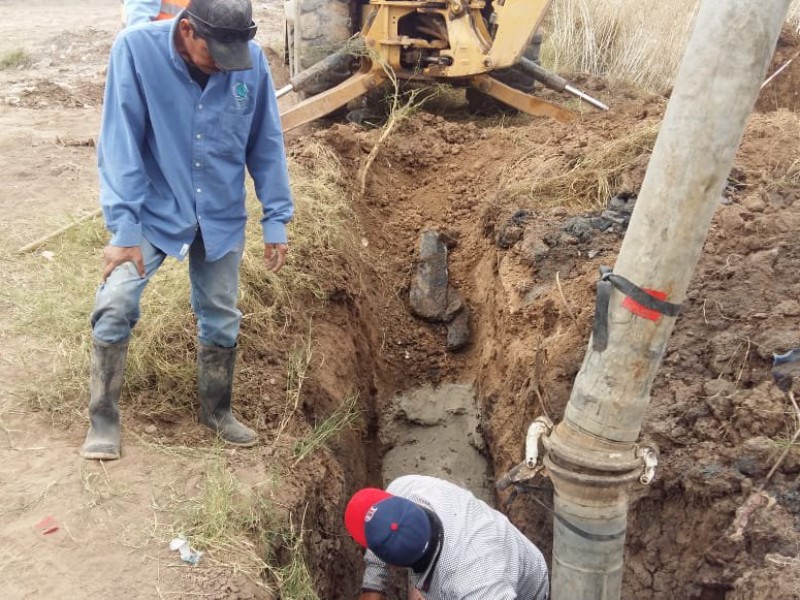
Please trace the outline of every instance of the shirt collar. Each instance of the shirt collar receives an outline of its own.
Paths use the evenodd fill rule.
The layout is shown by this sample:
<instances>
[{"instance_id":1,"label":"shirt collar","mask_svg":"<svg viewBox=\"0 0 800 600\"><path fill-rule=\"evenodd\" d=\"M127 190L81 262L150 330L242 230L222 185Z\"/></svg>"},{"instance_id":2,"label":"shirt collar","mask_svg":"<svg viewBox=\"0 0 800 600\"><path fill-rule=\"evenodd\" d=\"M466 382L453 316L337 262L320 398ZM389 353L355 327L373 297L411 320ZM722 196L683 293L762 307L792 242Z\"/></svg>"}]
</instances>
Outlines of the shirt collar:
<instances>
[{"instance_id":1,"label":"shirt collar","mask_svg":"<svg viewBox=\"0 0 800 600\"><path fill-rule=\"evenodd\" d=\"M436 537L435 539L436 547L429 563L426 569L419 577L419 581L420 589L426 593L430 591L431 584L433 577L433 573L437 565L443 549L444 535L443 525L440 519L433 510L426 510L429 516L436 524Z\"/></svg>"}]
</instances>

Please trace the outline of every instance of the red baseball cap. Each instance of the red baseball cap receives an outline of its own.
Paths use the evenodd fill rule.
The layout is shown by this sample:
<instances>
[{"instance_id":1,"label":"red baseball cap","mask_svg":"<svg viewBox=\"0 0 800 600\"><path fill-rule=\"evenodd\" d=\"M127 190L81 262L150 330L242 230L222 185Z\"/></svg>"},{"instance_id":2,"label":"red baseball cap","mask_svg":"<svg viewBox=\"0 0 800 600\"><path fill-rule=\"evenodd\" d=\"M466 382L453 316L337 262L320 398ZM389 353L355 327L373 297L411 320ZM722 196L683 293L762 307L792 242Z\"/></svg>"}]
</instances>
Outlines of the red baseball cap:
<instances>
[{"instance_id":1,"label":"red baseball cap","mask_svg":"<svg viewBox=\"0 0 800 600\"><path fill-rule=\"evenodd\" d=\"M365 519L368 512L374 505L392 496L391 494L383 490L376 488L364 488L355 493L350 500L346 508L345 515L345 524L348 531L355 541L361 545L367 547L365 528Z\"/></svg>"}]
</instances>

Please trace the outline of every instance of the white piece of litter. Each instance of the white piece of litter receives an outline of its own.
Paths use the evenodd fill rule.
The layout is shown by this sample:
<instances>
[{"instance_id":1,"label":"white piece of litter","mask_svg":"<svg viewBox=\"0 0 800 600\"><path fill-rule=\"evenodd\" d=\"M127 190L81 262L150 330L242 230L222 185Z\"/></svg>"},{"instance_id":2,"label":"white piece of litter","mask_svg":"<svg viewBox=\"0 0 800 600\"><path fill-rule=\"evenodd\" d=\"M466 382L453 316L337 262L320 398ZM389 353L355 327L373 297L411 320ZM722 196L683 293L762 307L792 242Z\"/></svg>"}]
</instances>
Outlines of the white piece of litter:
<instances>
[{"instance_id":1,"label":"white piece of litter","mask_svg":"<svg viewBox=\"0 0 800 600\"><path fill-rule=\"evenodd\" d=\"M197 565L199 562L203 552L193 550L188 542L189 541L182 537L177 537L170 542L169 546L171 551L179 551L181 559L185 562L192 565Z\"/></svg>"}]
</instances>

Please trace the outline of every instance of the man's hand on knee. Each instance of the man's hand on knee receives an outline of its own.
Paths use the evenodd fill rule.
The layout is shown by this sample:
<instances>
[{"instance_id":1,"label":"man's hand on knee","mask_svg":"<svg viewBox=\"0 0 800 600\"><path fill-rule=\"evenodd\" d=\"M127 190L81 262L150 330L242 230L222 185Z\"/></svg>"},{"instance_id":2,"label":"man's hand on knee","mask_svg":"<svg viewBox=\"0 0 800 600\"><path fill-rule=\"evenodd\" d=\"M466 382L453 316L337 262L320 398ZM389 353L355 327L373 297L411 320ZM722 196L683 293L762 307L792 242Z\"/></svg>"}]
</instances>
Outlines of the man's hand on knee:
<instances>
[{"instance_id":1,"label":"man's hand on knee","mask_svg":"<svg viewBox=\"0 0 800 600\"><path fill-rule=\"evenodd\" d=\"M145 277L146 273L141 248L140 246L126 247L107 245L104 250L103 281L106 281L115 268L126 262L133 262L136 267L138 273L141 277Z\"/></svg>"}]
</instances>

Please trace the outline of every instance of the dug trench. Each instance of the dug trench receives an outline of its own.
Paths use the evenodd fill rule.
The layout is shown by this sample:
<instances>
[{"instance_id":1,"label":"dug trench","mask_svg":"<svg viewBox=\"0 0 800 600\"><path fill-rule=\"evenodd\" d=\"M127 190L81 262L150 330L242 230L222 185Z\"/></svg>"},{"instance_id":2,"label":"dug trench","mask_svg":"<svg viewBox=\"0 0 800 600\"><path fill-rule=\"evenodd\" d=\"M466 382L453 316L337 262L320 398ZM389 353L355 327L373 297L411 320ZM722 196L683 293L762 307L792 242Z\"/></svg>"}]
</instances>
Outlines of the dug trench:
<instances>
[{"instance_id":1,"label":"dug trench","mask_svg":"<svg viewBox=\"0 0 800 600\"><path fill-rule=\"evenodd\" d=\"M326 313L315 323L317 351L324 359L306 385L304 407L309 423L321 419L354 386L365 418L332 446L330 454L310 472L296 474L305 487L307 552L320 598L352 598L357 592L361 570L360 553L342 528L342 513L350 493L364 485L382 485L401 471L438 474L482 492L549 556L552 536L552 489L545 483L531 494L495 494L492 484L522 459L525 432L532 419L543 414L559 421L586 348L594 312L594 291L600 265L613 265L665 106L665 100L616 89L610 114L589 114L569 125L521 118L505 123L468 121L459 110L426 109L409 116L382 143L366 176L362 168L382 132L338 123L289 139L290 156L300 163L315 160L308 147L321 143L335 151L352 198L363 263L329 289ZM795 143L800 123L794 111L768 108L754 114L719 206L703 253L655 385L642 437L660 449L660 466L653 484L632 491L623 598L797 598L800 587L800 483L800 453L793 447L768 482L765 477L798 426L789 399L772 381L772 355L800 346L797 231L800 221ZM415 317L409 297L420 262L420 243L431 231L447 248L449 284L459 291L469 320L470 342L458 351L448 350L448 325ZM476 481L474 465L453 462L452 453L464 449L486 459L486 481ZM771 499L743 517L740 508L761 483ZM452 424L466 414L475 394L474 419ZM440 430L418 432L449 425L459 428L450 438Z\"/></svg>"},{"instance_id":2,"label":"dug trench","mask_svg":"<svg viewBox=\"0 0 800 600\"><path fill-rule=\"evenodd\" d=\"M316 272L313 288L322 305L308 324L289 323L272 342L257 325L260 315L245 308L242 349L236 383L237 409L267 442L250 451L225 454L235 475L247 482L281 481L268 494L271 506L289 518L296 534L288 545L266 538L271 522L247 522L255 545L278 547L269 560L290 567L299 543L319 599L357 598L362 555L343 527L343 512L350 494L364 485L380 485L405 472L433 473L475 489L506 514L550 558L552 537L552 489L542 480L538 490L514 497L494 492L494 482L522 459L526 428L539 414L560 421L589 340L599 266L613 266L664 112L667 100L577 77L576 83L613 106L608 114L587 113L570 125L523 117L477 120L467 117L458 98L413 111L390 132L338 123L318 125L286 138L292 164L313 173L322 149L338 163L336 181L321 182L336 188L349 205L346 250L314 255L295 244L291 256L293 273ZM794 445L768 480L767 476L798 427L789 397L772 381L772 356L800 346L800 250L798 246L800 170L796 148L800 127L792 85L766 88L748 127L656 381L642 437L660 450L660 464L653 484L632 491L622 598L800 599L800 453ZM446 249L447 282L462 298L450 307L455 318L468 321L469 339L462 349L448 348L448 317L414 316L411 295L420 263L420 245L432 237ZM135 414L167 389L151 376L125 406L126 428L138 438L185 448L202 447L201 431L186 419L187 405L158 416ZM308 598L286 591L275 594L213 567L180 570L208 598ZM301 460L297 444L352 400L356 415ZM181 348L179 362L189 364L191 331L165 330ZM258 292L267 308L281 283L250 287L245 276L244 298ZM740 510L761 485L769 497L751 510ZM783 36L777 59L796 53L796 39ZM295 410L287 410L283 390L292 389ZM321 219L327 218L326 206L312 207ZM276 589L273 573L263 574L269 586ZM391 598L402 598L399 582ZM101 248L101 233L91 238Z\"/></svg>"}]
</instances>

